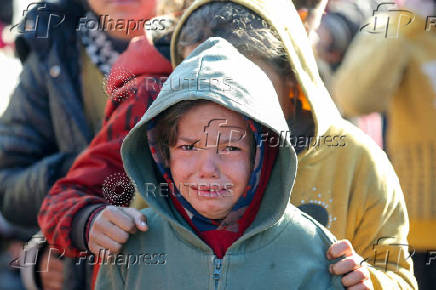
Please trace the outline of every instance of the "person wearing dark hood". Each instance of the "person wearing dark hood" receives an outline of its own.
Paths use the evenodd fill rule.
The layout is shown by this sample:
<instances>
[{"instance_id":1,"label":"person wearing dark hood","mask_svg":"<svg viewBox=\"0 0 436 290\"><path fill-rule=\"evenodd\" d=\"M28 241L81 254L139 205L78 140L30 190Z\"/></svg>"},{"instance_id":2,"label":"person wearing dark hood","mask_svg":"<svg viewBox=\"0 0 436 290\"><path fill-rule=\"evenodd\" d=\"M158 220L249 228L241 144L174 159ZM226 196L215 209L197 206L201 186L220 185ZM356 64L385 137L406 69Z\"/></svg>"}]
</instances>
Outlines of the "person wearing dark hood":
<instances>
[{"instance_id":1,"label":"person wearing dark hood","mask_svg":"<svg viewBox=\"0 0 436 290\"><path fill-rule=\"evenodd\" d=\"M165 29L164 23L153 22L152 18L167 5L176 6L180 1L173 2L148 0L116 1L89 0L89 2L65 1L44 2L31 4L23 22L16 28L19 34L15 42L16 51L23 64L23 68L18 85L11 96L9 105L0 119L0 209L5 218L14 224L37 228L37 215L43 199L48 193L50 188L57 180L65 175L80 152L85 149L102 124L107 97L103 89L104 79L116 59L127 48L129 40L135 36L143 35L144 30ZM41 287L45 289L84 289L84 280L89 278L78 269L67 272L74 276L67 278L63 275L63 266L77 268L69 259L63 262L55 257L47 247L44 251L38 249L44 245L42 235L38 234L30 245L38 245L25 249L24 255L39 255L37 266L45 270L36 275L32 267L20 265L27 288Z\"/></svg>"}]
</instances>

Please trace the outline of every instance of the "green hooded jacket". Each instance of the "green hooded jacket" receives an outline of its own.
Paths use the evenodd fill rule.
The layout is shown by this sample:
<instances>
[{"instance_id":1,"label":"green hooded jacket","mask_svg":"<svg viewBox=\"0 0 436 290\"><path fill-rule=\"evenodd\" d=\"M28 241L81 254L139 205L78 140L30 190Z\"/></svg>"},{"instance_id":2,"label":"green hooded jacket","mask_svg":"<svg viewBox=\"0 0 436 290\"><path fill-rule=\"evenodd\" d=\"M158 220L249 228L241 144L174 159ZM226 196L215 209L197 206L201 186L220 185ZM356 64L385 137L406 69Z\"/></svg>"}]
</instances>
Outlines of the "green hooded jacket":
<instances>
[{"instance_id":1,"label":"green hooded jacket","mask_svg":"<svg viewBox=\"0 0 436 290\"><path fill-rule=\"evenodd\" d=\"M176 68L147 112L125 139L122 148L122 155L126 171L149 206L141 211L147 216L149 230L132 235L119 254L111 261L103 259L95 289L297 289L343 289L340 278L329 273L330 262L324 254L335 239L324 227L289 203L290 194L295 178L297 159L291 144L279 132L288 132L288 127L280 107L277 96L271 82L261 69L243 56L230 44L222 38L210 38L193 51L191 55ZM270 179L255 219L245 232L227 251L223 259L217 259L209 246L198 237L169 201L167 192L150 190L150 184L158 185L158 179L153 168L153 161L147 141L147 122L180 101L197 99L209 100L248 117L272 129L281 137L284 145L280 146ZM190 79L189 86L184 82L177 88L171 87L171 82ZM219 81L210 80L225 80L226 85Z\"/></svg>"}]
</instances>

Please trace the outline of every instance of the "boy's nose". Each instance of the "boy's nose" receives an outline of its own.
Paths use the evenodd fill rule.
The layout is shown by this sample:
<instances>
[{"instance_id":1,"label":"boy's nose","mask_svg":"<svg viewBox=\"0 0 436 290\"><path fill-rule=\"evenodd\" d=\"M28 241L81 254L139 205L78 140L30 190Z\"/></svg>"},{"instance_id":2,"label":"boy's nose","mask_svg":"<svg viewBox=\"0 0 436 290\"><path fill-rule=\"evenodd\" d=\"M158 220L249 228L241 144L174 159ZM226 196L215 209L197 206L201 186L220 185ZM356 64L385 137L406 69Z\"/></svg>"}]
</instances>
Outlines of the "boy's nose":
<instances>
[{"instance_id":1,"label":"boy's nose","mask_svg":"<svg viewBox=\"0 0 436 290\"><path fill-rule=\"evenodd\" d=\"M202 156L200 162L199 170L199 174L200 178L218 178L219 176L218 155L214 149L215 148L210 148L209 150L205 150L202 152Z\"/></svg>"}]
</instances>

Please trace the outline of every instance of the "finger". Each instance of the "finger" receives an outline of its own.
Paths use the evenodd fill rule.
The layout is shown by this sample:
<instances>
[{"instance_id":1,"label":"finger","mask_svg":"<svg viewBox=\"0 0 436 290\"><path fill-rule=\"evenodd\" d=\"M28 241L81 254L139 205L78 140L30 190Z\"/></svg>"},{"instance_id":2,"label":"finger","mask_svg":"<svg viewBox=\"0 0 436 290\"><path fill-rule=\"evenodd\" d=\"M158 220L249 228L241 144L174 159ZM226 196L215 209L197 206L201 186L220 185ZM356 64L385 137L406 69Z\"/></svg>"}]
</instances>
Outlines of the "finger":
<instances>
[{"instance_id":1,"label":"finger","mask_svg":"<svg viewBox=\"0 0 436 290\"><path fill-rule=\"evenodd\" d=\"M136 227L134 221L134 219L127 214L122 210L113 206L109 206L106 211L105 213L109 221L115 225L116 225L125 231L133 234L134 233L136 232Z\"/></svg>"},{"instance_id":2,"label":"finger","mask_svg":"<svg viewBox=\"0 0 436 290\"><path fill-rule=\"evenodd\" d=\"M339 261L335 264L331 264L329 269L330 271L333 275L342 275L354 270L359 269L357 268L361 267L359 262L354 258L346 258Z\"/></svg>"},{"instance_id":3,"label":"finger","mask_svg":"<svg viewBox=\"0 0 436 290\"><path fill-rule=\"evenodd\" d=\"M94 240L89 242L88 246L91 252L97 257L101 257L105 251L108 252L104 248L95 242L95 238Z\"/></svg>"},{"instance_id":4,"label":"finger","mask_svg":"<svg viewBox=\"0 0 436 290\"><path fill-rule=\"evenodd\" d=\"M123 208L123 211L127 214L134 219L136 227L140 230L143 231L147 231L148 229L147 220L145 215L143 214L138 210L134 208Z\"/></svg>"},{"instance_id":5,"label":"finger","mask_svg":"<svg viewBox=\"0 0 436 290\"><path fill-rule=\"evenodd\" d=\"M346 289L351 290L372 290L373 288L373 286L371 280L366 280L356 285L352 286Z\"/></svg>"},{"instance_id":6,"label":"finger","mask_svg":"<svg viewBox=\"0 0 436 290\"><path fill-rule=\"evenodd\" d=\"M327 258L330 259L335 259L340 257L343 256L347 257L353 255L354 251L352 246L350 242L347 240L340 240L342 241L338 241L331 245L327 252Z\"/></svg>"},{"instance_id":7,"label":"finger","mask_svg":"<svg viewBox=\"0 0 436 290\"><path fill-rule=\"evenodd\" d=\"M347 274L341 279L343 286L348 287L350 287L369 279L369 274L366 268L360 268L358 269L353 271Z\"/></svg>"},{"instance_id":8,"label":"finger","mask_svg":"<svg viewBox=\"0 0 436 290\"><path fill-rule=\"evenodd\" d=\"M107 236L103 234L95 236L95 240L96 244L103 248L104 252L107 252L108 250L113 253L118 253L122 246L121 244L113 240Z\"/></svg>"},{"instance_id":9,"label":"finger","mask_svg":"<svg viewBox=\"0 0 436 290\"><path fill-rule=\"evenodd\" d=\"M112 256L114 256L110 254L117 254L110 251L110 250L99 244L94 242L91 246L90 244L89 247L91 251L95 256L95 263L99 263L103 262L110 261Z\"/></svg>"},{"instance_id":10,"label":"finger","mask_svg":"<svg viewBox=\"0 0 436 290\"><path fill-rule=\"evenodd\" d=\"M105 219L100 219L102 220L97 221L95 234L103 234L115 241L122 244L128 241L129 236L128 232L124 231L124 230Z\"/></svg>"}]
</instances>

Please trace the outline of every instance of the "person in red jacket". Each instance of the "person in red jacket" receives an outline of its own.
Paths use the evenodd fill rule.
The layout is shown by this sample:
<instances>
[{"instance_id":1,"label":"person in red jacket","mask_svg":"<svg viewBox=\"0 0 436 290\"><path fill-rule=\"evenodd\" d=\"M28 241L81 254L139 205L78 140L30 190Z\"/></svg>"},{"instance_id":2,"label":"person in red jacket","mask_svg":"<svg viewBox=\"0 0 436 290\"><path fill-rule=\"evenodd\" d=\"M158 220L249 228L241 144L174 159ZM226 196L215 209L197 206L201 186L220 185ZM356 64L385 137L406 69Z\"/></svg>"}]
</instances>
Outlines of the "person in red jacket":
<instances>
[{"instance_id":1,"label":"person in red jacket","mask_svg":"<svg viewBox=\"0 0 436 290\"><path fill-rule=\"evenodd\" d=\"M133 189L130 185L124 172L120 152L121 143L129 131L145 112L153 99L157 97L161 82L168 76L172 69L169 60L158 51L165 53L166 45L161 43L154 45L145 38L130 43L128 50L141 54L140 61L130 62L129 70L116 68L125 67L124 62L131 57L121 55L107 82L108 94L110 98L107 102L105 110L105 119L101 129L90 144L88 148L80 154L65 177L57 181L43 202L38 217L38 221L41 226L42 231L48 242L67 257L77 257L89 254L88 249L97 254L100 249L110 249L115 252L112 239L108 239L88 244L88 235L90 224L101 210L107 209L99 219L101 222L107 216L106 222L115 224L123 227L131 234L135 228L134 219L141 230L146 230L145 221L137 209L129 208L123 209L110 205L101 186L109 181L108 176L127 181L121 189L133 195ZM94 269L91 280L93 286L99 269L98 264ZM116 239L128 235L121 231L115 232L112 237ZM121 204L115 202L115 204L127 206L128 202ZM110 186L106 186L108 190L113 190ZM106 237L103 233L97 237ZM140 73L141 77L133 77Z\"/></svg>"},{"instance_id":2,"label":"person in red jacket","mask_svg":"<svg viewBox=\"0 0 436 290\"><path fill-rule=\"evenodd\" d=\"M110 204L103 194L102 185L109 182L107 178L111 176L123 179L128 183L121 184L121 189L132 195L134 190L129 184L124 172L120 152L120 148L122 141L129 131L143 115L153 99L157 97L161 83L170 73L172 69L169 60L164 56L145 38L140 38L130 44L128 49L130 53L121 55L113 69L111 75L107 81L107 92L110 97L105 108L105 120L101 129L89 146L76 160L66 176L55 183L43 204L38 217L43 232L49 243L65 251L66 256L77 257L89 248L95 253L99 253L97 248L108 248L115 251L115 247L109 247L104 243L96 245L88 245L86 234L94 216ZM127 215L124 219L122 209L113 207L113 217L122 222L127 231L132 231L134 227L128 222L123 220L130 220ZM144 229L139 220L137 224ZM128 206L128 202L119 204ZM139 217L132 212L131 216ZM130 214L127 210L126 215Z\"/></svg>"}]
</instances>

